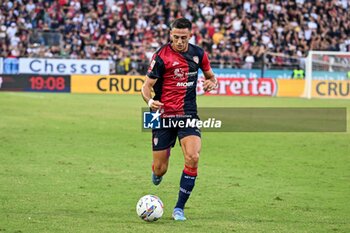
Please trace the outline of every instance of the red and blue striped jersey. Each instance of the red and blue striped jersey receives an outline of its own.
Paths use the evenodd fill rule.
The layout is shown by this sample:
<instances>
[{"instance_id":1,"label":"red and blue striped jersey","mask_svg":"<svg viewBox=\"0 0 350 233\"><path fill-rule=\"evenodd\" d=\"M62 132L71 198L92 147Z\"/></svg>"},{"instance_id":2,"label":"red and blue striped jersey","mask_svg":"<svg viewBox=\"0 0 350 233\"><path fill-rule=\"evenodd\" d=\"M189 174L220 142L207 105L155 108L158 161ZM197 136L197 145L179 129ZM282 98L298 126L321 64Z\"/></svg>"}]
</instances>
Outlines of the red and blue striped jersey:
<instances>
[{"instance_id":1,"label":"red and blue striped jersey","mask_svg":"<svg viewBox=\"0 0 350 233\"><path fill-rule=\"evenodd\" d=\"M197 114L196 91L199 67L203 71L208 71L211 69L208 57L205 51L200 47L190 44L187 51L182 53L174 51L170 43L159 48L153 56L152 60L147 72L147 76L152 79L157 79L157 80L153 88L155 92L154 100L158 100L164 104L163 109L163 115L190 115Z\"/></svg>"}]
</instances>

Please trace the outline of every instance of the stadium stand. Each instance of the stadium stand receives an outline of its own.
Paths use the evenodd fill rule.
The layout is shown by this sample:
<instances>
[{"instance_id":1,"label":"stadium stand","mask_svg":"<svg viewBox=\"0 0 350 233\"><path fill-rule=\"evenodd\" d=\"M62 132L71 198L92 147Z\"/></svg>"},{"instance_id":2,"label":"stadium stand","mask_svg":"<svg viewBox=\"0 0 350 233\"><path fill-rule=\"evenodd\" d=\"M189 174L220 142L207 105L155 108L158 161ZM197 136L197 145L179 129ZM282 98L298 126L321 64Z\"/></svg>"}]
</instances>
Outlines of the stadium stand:
<instances>
[{"instance_id":1,"label":"stadium stand","mask_svg":"<svg viewBox=\"0 0 350 233\"><path fill-rule=\"evenodd\" d=\"M300 0L292 1L270 0L220 0L216 1L204 0L179 0L175 1L165 0L154 1L110 0L3 0L0 9L0 57L58 57L76 59L109 59L113 65L113 73L144 72L155 49L168 41L169 23L177 17L186 17L193 22L193 36L190 42L203 47L209 54L214 67L243 68L251 69L267 63L271 68L293 66L298 58L306 57L308 50L350 51L350 1L346 0ZM276 54L284 54L284 56L270 56L269 53Z\"/></svg>"}]
</instances>

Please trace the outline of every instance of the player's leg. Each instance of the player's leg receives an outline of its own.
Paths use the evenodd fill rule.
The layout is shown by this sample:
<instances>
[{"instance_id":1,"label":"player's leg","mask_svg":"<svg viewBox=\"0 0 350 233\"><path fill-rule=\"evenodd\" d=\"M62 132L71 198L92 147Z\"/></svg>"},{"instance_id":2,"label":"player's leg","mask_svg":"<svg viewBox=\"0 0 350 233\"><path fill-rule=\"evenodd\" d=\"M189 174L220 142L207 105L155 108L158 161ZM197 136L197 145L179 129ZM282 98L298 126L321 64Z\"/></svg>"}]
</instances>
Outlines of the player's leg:
<instances>
[{"instance_id":1,"label":"player's leg","mask_svg":"<svg viewBox=\"0 0 350 233\"><path fill-rule=\"evenodd\" d=\"M170 149L175 145L176 139L176 134L170 130L167 130L161 129L159 130L153 130L152 133L152 146L153 152L152 175L152 181L155 185L159 185L162 180L163 175L167 172L170 154Z\"/></svg>"},{"instance_id":2,"label":"player's leg","mask_svg":"<svg viewBox=\"0 0 350 233\"><path fill-rule=\"evenodd\" d=\"M170 148L167 149L158 151L153 151L153 155L152 172L152 181L155 185L159 185L162 179L163 175L167 172L169 160L170 152Z\"/></svg>"},{"instance_id":3,"label":"player's leg","mask_svg":"<svg viewBox=\"0 0 350 233\"><path fill-rule=\"evenodd\" d=\"M195 185L195 181L197 176L197 170L199 158L201 147L201 140L199 132L200 131L186 132L195 135L189 135L182 138L180 140L185 160L184 170L183 170L180 181L180 188L178 198L178 200L174 209L173 216L174 220L186 220L184 213L184 208L186 203L189 198L192 191ZM194 132L197 132L199 135L196 135Z\"/></svg>"},{"instance_id":4,"label":"player's leg","mask_svg":"<svg viewBox=\"0 0 350 233\"><path fill-rule=\"evenodd\" d=\"M185 163L185 170L193 173L194 171L196 174L198 165L200 152L201 148L201 139L199 136L191 135L186 137L185 137L180 140L181 144L181 147L184 155Z\"/></svg>"}]
</instances>

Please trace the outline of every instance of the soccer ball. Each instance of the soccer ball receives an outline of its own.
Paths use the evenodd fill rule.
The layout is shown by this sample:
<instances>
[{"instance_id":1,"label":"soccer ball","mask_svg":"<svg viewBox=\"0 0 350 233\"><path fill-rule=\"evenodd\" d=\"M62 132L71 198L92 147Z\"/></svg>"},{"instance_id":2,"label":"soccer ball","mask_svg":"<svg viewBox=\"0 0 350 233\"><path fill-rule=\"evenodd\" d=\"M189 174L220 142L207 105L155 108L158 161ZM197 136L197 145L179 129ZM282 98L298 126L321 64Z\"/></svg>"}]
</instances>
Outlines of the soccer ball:
<instances>
[{"instance_id":1,"label":"soccer ball","mask_svg":"<svg viewBox=\"0 0 350 233\"><path fill-rule=\"evenodd\" d=\"M141 197L138 202L136 206L136 211L138 216L145 221L151 222L156 221L162 217L163 213L163 204L162 202L157 196L153 195L146 195L142 197Z\"/></svg>"}]
</instances>

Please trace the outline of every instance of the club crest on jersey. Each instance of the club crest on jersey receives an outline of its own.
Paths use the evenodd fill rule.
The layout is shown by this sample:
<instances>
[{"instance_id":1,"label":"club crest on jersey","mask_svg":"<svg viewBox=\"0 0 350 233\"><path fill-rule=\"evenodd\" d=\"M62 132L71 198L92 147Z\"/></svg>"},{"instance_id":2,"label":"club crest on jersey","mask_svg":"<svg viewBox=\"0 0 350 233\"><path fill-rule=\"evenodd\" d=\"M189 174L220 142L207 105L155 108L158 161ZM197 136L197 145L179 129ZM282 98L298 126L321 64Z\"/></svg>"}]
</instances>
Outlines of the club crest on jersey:
<instances>
[{"instance_id":1,"label":"club crest on jersey","mask_svg":"<svg viewBox=\"0 0 350 233\"><path fill-rule=\"evenodd\" d=\"M158 138L155 137L153 140L154 145L157 146L158 142Z\"/></svg>"},{"instance_id":2,"label":"club crest on jersey","mask_svg":"<svg viewBox=\"0 0 350 233\"><path fill-rule=\"evenodd\" d=\"M198 64L199 62L199 57L198 56L194 56L193 59L194 62Z\"/></svg>"}]
</instances>

